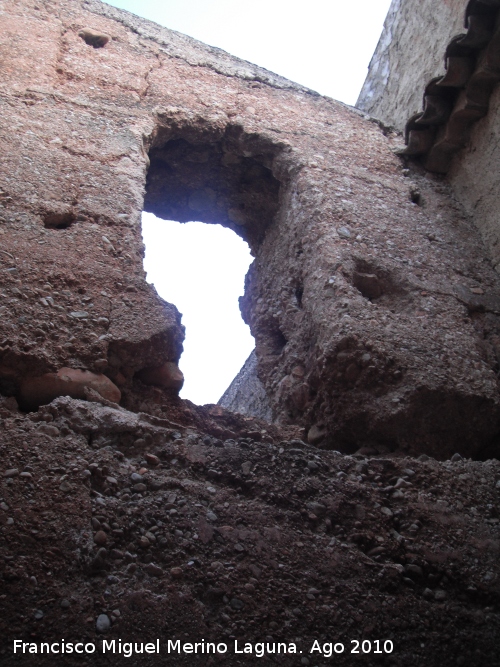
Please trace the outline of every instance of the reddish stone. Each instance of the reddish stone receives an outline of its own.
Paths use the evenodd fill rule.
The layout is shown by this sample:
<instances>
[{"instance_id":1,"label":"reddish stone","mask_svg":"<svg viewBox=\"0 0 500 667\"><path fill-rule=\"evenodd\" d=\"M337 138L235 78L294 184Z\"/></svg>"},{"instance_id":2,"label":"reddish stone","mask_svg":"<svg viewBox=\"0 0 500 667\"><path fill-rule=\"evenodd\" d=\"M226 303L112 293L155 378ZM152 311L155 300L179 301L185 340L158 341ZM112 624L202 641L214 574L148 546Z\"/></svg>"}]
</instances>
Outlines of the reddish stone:
<instances>
[{"instance_id":1,"label":"reddish stone","mask_svg":"<svg viewBox=\"0 0 500 667\"><path fill-rule=\"evenodd\" d=\"M173 390L178 393L183 386L184 376L176 364L172 362L165 362L161 367L143 369L137 373L137 376L144 384L157 386Z\"/></svg>"},{"instance_id":2,"label":"reddish stone","mask_svg":"<svg viewBox=\"0 0 500 667\"><path fill-rule=\"evenodd\" d=\"M95 391L107 400L117 403L121 400L121 392L111 380L104 375L78 369L62 368L56 373L48 373L38 377L27 378L22 382L20 390L20 400L26 406L32 408L49 403L59 396L69 396L73 398L82 399L86 398L85 388L89 388Z\"/></svg>"}]
</instances>

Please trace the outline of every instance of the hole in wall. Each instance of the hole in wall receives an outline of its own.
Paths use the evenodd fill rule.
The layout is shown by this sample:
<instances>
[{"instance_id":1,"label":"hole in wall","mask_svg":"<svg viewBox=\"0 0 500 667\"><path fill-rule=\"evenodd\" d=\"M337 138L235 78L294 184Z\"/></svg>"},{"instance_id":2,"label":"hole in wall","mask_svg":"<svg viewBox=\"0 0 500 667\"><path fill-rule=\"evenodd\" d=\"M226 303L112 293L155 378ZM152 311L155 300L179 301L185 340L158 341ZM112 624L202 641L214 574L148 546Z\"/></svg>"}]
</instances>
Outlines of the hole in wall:
<instances>
[{"instance_id":1,"label":"hole in wall","mask_svg":"<svg viewBox=\"0 0 500 667\"><path fill-rule=\"evenodd\" d=\"M109 42L111 38L109 35L87 28L79 30L78 35L86 44L95 48L102 48Z\"/></svg>"},{"instance_id":2,"label":"hole in wall","mask_svg":"<svg viewBox=\"0 0 500 667\"><path fill-rule=\"evenodd\" d=\"M72 213L59 213L53 212L45 215L43 219L44 225L46 228L57 229L66 229L72 225L76 219L76 216Z\"/></svg>"},{"instance_id":3,"label":"hole in wall","mask_svg":"<svg viewBox=\"0 0 500 667\"><path fill-rule=\"evenodd\" d=\"M303 295L304 289L302 284L300 284L295 287L295 295L296 303L298 308L302 309L302 305Z\"/></svg>"},{"instance_id":4,"label":"hole in wall","mask_svg":"<svg viewBox=\"0 0 500 667\"><path fill-rule=\"evenodd\" d=\"M355 268L352 276L353 284L365 298L374 301L385 295L390 295L403 294L404 290L403 286L391 272L381 266L377 263L360 258L355 259Z\"/></svg>"},{"instance_id":5,"label":"hole in wall","mask_svg":"<svg viewBox=\"0 0 500 667\"><path fill-rule=\"evenodd\" d=\"M161 296L178 307L183 316L186 333L185 350L178 364L186 377L181 396L199 404L218 401L238 372L254 347L254 342L239 313L237 298L243 294L245 273L251 260L250 252L255 256L279 209L281 183L273 173L273 161L280 149L258 135L244 135L241 127L226 127L224 133L201 123L193 126L190 120L182 130L176 120L173 127L159 127L149 154L150 163L146 180L143 221L148 281L153 282ZM232 306L216 306L215 297L225 293L229 293ZM184 305L186 287L198 298L193 306ZM167 272L181 256L180 248L183 243L186 249L184 257L167 278ZM180 235L189 228L196 230L187 241L180 241ZM195 338L201 338L198 351L189 359ZM225 370L229 358L237 358L229 372ZM287 341L281 338L271 346L282 348ZM234 315L228 319L224 313L233 309ZM209 286L212 279L219 280L218 285ZM149 214L156 216L157 222L153 223ZM160 253L157 261L153 262L153 255ZM155 234L165 234L162 240Z\"/></svg>"},{"instance_id":6,"label":"hole in wall","mask_svg":"<svg viewBox=\"0 0 500 667\"><path fill-rule=\"evenodd\" d=\"M182 138L170 140L150 150L150 163L146 186L147 190L144 209L165 220L175 220L180 222L197 221L225 226L233 230L247 242L253 251L259 246L279 207L280 182L273 176L271 166L273 155L263 152L243 150L235 139L229 136L220 141L209 143L192 143Z\"/></svg>"},{"instance_id":7,"label":"hole in wall","mask_svg":"<svg viewBox=\"0 0 500 667\"><path fill-rule=\"evenodd\" d=\"M182 322L186 329L184 348L179 365L186 379L179 395L197 404L216 403L233 380L254 347L255 343L248 326L242 320L238 305L238 298L243 292L245 275L252 258L247 244L230 230L217 225L209 225L199 222L182 223L161 220L150 214L143 213L143 236L146 248L145 265L148 282L153 283L160 296L177 307L182 314Z\"/></svg>"}]
</instances>

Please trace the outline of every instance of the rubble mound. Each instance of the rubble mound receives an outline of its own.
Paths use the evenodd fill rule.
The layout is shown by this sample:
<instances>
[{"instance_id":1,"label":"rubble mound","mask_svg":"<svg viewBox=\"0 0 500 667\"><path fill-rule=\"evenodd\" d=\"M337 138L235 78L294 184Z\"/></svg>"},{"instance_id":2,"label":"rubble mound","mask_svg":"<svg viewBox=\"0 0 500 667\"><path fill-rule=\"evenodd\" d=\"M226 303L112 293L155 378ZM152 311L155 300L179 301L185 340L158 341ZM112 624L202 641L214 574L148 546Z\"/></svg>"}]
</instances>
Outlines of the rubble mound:
<instances>
[{"instance_id":1,"label":"rubble mound","mask_svg":"<svg viewBox=\"0 0 500 667\"><path fill-rule=\"evenodd\" d=\"M226 655L198 655L197 665L247 664L233 649L248 643L296 643L297 654L264 655L257 664L329 665L322 653L310 652L314 644L343 643L347 651L335 657L338 664L418 665L496 665L500 628L499 505L500 461L475 462L456 456L442 463L428 457L350 455L316 449L298 438L283 440L258 431L235 431L223 440L188 426L175 428L121 408L64 397L26 417L10 403L1 408L5 429L0 450L0 498L2 602L0 620L2 666L25 664L34 657L13 655L14 640L84 642L97 645L92 665L117 664L124 656L102 653L102 639L160 643L163 662L169 641L226 643ZM356 641L393 642L393 653L351 655ZM193 655L175 653L167 658L174 665L192 665ZM37 665L54 665L54 656L36 655ZM80 659L66 654L64 665L81 664ZM140 655L131 657L130 664L144 664Z\"/></svg>"}]
</instances>

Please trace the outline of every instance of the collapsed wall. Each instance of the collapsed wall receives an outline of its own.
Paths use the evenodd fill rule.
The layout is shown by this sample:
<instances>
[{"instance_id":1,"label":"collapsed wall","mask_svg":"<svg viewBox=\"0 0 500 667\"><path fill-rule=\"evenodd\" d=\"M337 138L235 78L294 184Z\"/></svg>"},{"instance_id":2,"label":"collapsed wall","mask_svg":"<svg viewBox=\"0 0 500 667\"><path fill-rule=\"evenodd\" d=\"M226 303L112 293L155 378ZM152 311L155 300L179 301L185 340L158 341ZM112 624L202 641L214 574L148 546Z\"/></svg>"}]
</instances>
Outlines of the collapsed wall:
<instances>
[{"instance_id":1,"label":"collapsed wall","mask_svg":"<svg viewBox=\"0 0 500 667\"><path fill-rule=\"evenodd\" d=\"M488 263L478 235L438 181L405 171L392 150L395 138L354 110L192 40L94 1L39 4L27 0L3 5L2 151L1 212L3 301L0 371L2 393L14 396L29 410L64 392L83 399L92 390L129 408L166 415L182 381L178 368L184 332L176 308L162 301L144 279L140 216L143 208L165 218L218 222L232 229L248 242L255 257L247 277L241 308L255 338L259 374L278 422L303 425L312 443L349 451L365 446L377 451L396 448L445 456L457 450L475 457L494 450L500 415L496 373L498 369L498 277Z\"/></svg>"}]
</instances>

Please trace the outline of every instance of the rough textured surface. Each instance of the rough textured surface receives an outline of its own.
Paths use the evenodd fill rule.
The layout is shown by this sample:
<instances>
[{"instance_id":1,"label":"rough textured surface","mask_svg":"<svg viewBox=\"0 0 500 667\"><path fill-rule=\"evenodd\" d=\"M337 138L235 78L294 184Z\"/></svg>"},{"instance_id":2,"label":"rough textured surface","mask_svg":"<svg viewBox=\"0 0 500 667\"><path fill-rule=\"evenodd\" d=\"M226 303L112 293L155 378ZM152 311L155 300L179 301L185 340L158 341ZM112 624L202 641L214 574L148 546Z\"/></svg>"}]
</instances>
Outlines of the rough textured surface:
<instances>
[{"instance_id":1,"label":"rough textured surface","mask_svg":"<svg viewBox=\"0 0 500 667\"><path fill-rule=\"evenodd\" d=\"M258 363L254 349L231 384L218 401L218 405L237 413L254 416L267 421L272 421L272 410L265 390L257 375L258 371Z\"/></svg>"},{"instance_id":2,"label":"rough textured surface","mask_svg":"<svg viewBox=\"0 0 500 667\"><path fill-rule=\"evenodd\" d=\"M499 137L500 26L498 12L500 5L496 0L485 2L472 0L467 3L439 3L430 10L426 3L410 3L397 1L392 3L383 33L358 103L359 107L402 129L406 123L406 154L418 157L428 169L447 174L453 193L482 234L489 257L498 272L500 264L500 227L498 223L499 198L497 173ZM420 108L413 99L418 92L424 95L424 112L414 113ZM458 21L465 11L464 29L458 30ZM459 39L449 39L456 32L464 36ZM410 90L412 80L417 87Z\"/></svg>"},{"instance_id":3,"label":"rough textured surface","mask_svg":"<svg viewBox=\"0 0 500 667\"><path fill-rule=\"evenodd\" d=\"M402 131L410 117L421 109L424 88L433 77L442 76L444 69L443 57L446 47L453 36L465 32L463 21L468 0L426 0L416 3L412 0L393 0L386 19L381 37L370 64L368 74L357 102L356 106L369 114Z\"/></svg>"},{"instance_id":4,"label":"rough textured surface","mask_svg":"<svg viewBox=\"0 0 500 667\"><path fill-rule=\"evenodd\" d=\"M404 168L392 150L398 139L356 112L228 55L94 1L22 2L0 2L2 25L1 129L0 296L0 628L2 665L34 664L33 656L12 655L13 640L46 641L153 640L292 641L305 654L265 656L257 664L324 665L329 659L308 653L312 641L392 640L394 652L380 659L386 665L495 665L499 640L499 466L497 461L499 428L500 286L478 235L440 178ZM255 335L258 370L272 405L274 424L212 406L199 407L178 398L183 331L179 313L145 283L139 216L144 207L161 215L223 223L248 240L255 256L240 306ZM18 410L25 392L47 390L54 400L29 412ZM229 652L227 657L201 655L197 664L248 664ZM87 664L119 664L125 657L97 654ZM193 665L193 655L175 655L170 664ZM54 656L36 656L36 665L54 665ZM425 451L447 461L407 457ZM131 665L144 665L144 656L127 659ZM456 451L486 460L462 460ZM348 652L335 662L352 665ZM359 663L372 664L372 656L359 655ZM85 664L66 655L65 664ZM166 663L164 652L150 663Z\"/></svg>"},{"instance_id":5,"label":"rough textured surface","mask_svg":"<svg viewBox=\"0 0 500 667\"><path fill-rule=\"evenodd\" d=\"M103 373L121 390L123 406L139 410L150 375L180 360L183 329L175 307L162 301L144 280L140 218L142 209L182 220L220 221L248 241L255 255L240 308L255 337L260 376L271 402L274 419L324 433L321 445L352 452L364 444L431 453L445 457L457 449L480 457L494 446L500 415L496 373L498 277L484 260L485 250L459 209L450 206L448 190L426 177L404 175L400 161L392 153L394 138L347 107L320 97L219 52L98 3L64 2L41 6L26 1L2 6L10 47L4 50L2 162L2 250L4 314L0 323L2 353L0 369L2 392L19 396L21 383L64 367ZM168 413L172 390L152 386L157 416ZM35 69L28 66L30 46L16 35L31 33L41 46ZM102 46L89 45L79 31L88 29L112 38ZM479 307L473 289L486 295Z\"/></svg>"},{"instance_id":6,"label":"rough textured surface","mask_svg":"<svg viewBox=\"0 0 500 667\"><path fill-rule=\"evenodd\" d=\"M475 0L468 2L465 18L466 32L454 37L446 46L445 55L446 72L432 79L426 84L423 95L423 111L413 114L405 125L405 147L400 154L418 158L428 171L445 174L449 171L453 158L460 149L469 143L471 127L487 114L491 95L500 80L500 3L495 2L487 5ZM382 89L378 94L385 95Z\"/></svg>"},{"instance_id":7,"label":"rough textured surface","mask_svg":"<svg viewBox=\"0 0 500 667\"><path fill-rule=\"evenodd\" d=\"M457 199L462 202L466 210L481 232L493 263L498 273L500 266L500 228L498 212L500 208L497 167L500 157L500 89L498 85L490 99L488 115L473 128L467 147L455 157L449 175Z\"/></svg>"},{"instance_id":8,"label":"rough textured surface","mask_svg":"<svg viewBox=\"0 0 500 667\"><path fill-rule=\"evenodd\" d=\"M240 425L225 442L191 426L176 428L161 420L90 402L61 397L28 418L7 401L1 407L4 426L0 448L0 575L2 579L0 615L0 657L2 665L54 665L57 655L13 655L13 639L39 645L41 641L95 642L98 648L86 664L176 665L255 664L295 666L331 664L325 656L310 651L314 643L345 642L346 652L334 658L338 665L367 664L483 667L497 664L500 635L499 500L500 462L440 461L391 457L349 456L322 451L274 431L275 442L258 430L243 437ZM100 651L103 630L106 641L160 641L161 655L123 657ZM228 643L228 655L167 654L167 639L195 642L203 640ZM296 643L296 654L242 656L233 654L234 642ZM393 653L380 657L351 654L354 640L393 641ZM82 665L82 658L65 654L63 665Z\"/></svg>"}]
</instances>

